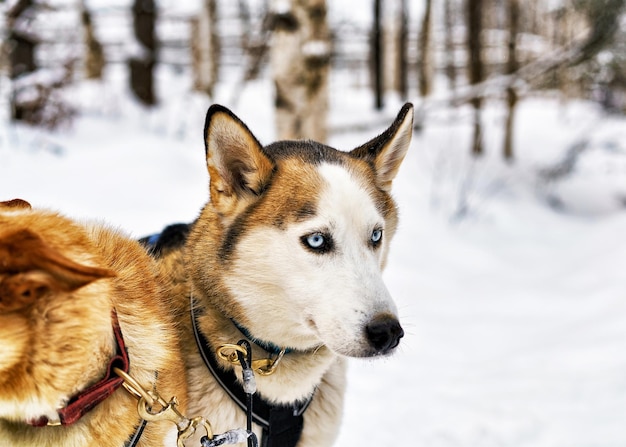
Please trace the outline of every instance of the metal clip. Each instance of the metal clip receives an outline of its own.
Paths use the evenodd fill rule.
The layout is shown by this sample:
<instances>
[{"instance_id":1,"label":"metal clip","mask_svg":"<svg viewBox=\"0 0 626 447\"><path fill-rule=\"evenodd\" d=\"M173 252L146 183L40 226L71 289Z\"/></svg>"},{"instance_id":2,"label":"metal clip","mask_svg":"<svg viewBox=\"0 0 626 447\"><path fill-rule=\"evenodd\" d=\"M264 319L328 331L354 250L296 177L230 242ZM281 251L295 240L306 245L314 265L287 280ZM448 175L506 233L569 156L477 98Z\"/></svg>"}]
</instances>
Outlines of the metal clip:
<instances>
[{"instance_id":1,"label":"metal clip","mask_svg":"<svg viewBox=\"0 0 626 447\"><path fill-rule=\"evenodd\" d=\"M147 401L142 397L138 404L138 412L141 417L148 422L159 421L169 421L175 423L178 430L177 447L184 447L184 440L194 435L199 425L203 426L209 439L213 438L212 428L209 422L202 417L196 417L192 419L188 419L179 412L177 408L178 403L176 397L173 398L157 412L153 412Z\"/></svg>"},{"instance_id":2,"label":"metal clip","mask_svg":"<svg viewBox=\"0 0 626 447\"><path fill-rule=\"evenodd\" d=\"M210 423L203 417L199 416L189 420L190 422L187 428L181 431L179 428L177 443L177 447L183 447L183 441L189 438L194 435L199 425L203 426L206 433L206 437L209 439L213 439L214 435Z\"/></svg>"},{"instance_id":3,"label":"metal clip","mask_svg":"<svg viewBox=\"0 0 626 447\"><path fill-rule=\"evenodd\" d=\"M287 349L282 348L276 359L263 359L252 362L252 367L259 375L264 376L268 376L274 373L278 365L282 359Z\"/></svg>"},{"instance_id":4,"label":"metal clip","mask_svg":"<svg viewBox=\"0 0 626 447\"><path fill-rule=\"evenodd\" d=\"M140 417L148 422L161 421L169 421L173 423L177 426L178 433L177 442L177 447L184 447L184 440L194 435L199 425L203 426L209 439L213 439L213 433L210 423L202 417L197 417L190 419L181 414L177 407L179 404L177 398L173 396L168 403L154 390L146 390L133 378L118 368L113 369L118 375L124 379L124 386L131 394L139 399L137 410ZM154 411L155 407L160 407L159 411Z\"/></svg>"},{"instance_id":5,"label":"metal clip","mask_svg":"<svg viewBox=\"0 0 626 447\"><path fill-rule=\"evenodd\" d=\"M260 375L264 376L268 376L274 373L278 365L282 359L287 349L283 348L275 359L268 358L264 359L253 360L251 366L254 371ZM232 364L239 365L237 354L237 352L241 352L245 356L247 356L247 350L242 346L234 344L226 344L220 346L217 350L218 357Z\"/></svg>"},{"instance_id":6,"label":"metal clip","mask_svg":"<svg viewBox=\"0 0 626 447\"><path fill-rule=\"evenodd\" d=\"M176 424L179 429L179 431L188 425L189 425L189 420L180 413L177 408L178 402L174 396L169 403L165 403L160 397L154 402L150 403L143 397L141 397L138 404L138 412L141 418L149 422L160 421L170 421ZM162 407L158 412L153 412L152 409L157 402Z\"/></svg>"}]
</instances>

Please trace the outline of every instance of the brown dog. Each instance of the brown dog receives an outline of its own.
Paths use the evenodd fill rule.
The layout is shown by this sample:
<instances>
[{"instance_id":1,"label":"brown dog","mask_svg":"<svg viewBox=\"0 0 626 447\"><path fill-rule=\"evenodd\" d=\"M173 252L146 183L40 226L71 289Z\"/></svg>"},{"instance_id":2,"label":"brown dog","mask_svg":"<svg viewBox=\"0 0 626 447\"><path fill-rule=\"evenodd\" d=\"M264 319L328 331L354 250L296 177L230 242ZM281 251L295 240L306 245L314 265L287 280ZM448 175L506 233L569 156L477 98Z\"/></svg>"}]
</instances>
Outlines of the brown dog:
<instances>
[{"instance_id":1,"label":"brown dog","mask_svg":"<svg viewBox=\"0 0 626 447\"><path fill-rule=\"evenodd\" d=\"M138 413L138 399L121 386L121 380L112 368L126 370L146 390L155 389L165 400L175 396L179 399L181 412L186 408L186 381L173 321L164 302L161 287L155 280L156 266L137 243L99 225L80 225L53 212L32 210L26 201L0 202L0 446L104 446L119 447L125 445L151 446L176 445L177 426L168 421L143 422Z\"/></svg>"}]
</instances>

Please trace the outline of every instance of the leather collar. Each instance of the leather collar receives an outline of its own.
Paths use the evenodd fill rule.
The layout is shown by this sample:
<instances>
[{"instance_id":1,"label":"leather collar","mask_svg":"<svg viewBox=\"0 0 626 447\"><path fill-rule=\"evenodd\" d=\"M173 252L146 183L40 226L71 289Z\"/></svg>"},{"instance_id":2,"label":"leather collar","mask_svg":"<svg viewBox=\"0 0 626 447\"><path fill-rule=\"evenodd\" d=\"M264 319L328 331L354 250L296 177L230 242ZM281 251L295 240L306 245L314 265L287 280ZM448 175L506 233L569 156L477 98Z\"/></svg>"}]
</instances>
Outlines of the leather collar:
<instances>
[{"instance_id":1,"label":"leather collar","mask_svg":"<svg viewBox=\"0 0 626 447\"><path fill-rule=\"evenodd\" d=\"M113 372L113 368L116 367L128 373L130 365L128 356L119 324L116 311L112 310L112 326L116 344L116 352L109 362L105 376L99 381L71 398L68 403L64 408L58 410L58 420L50 420L47 416L43 416L37 419L29 421L29 425L40 427L44 426L67 425L73 424L107 398L122 385L123 379Z\"/></svg>"}]
</instances>

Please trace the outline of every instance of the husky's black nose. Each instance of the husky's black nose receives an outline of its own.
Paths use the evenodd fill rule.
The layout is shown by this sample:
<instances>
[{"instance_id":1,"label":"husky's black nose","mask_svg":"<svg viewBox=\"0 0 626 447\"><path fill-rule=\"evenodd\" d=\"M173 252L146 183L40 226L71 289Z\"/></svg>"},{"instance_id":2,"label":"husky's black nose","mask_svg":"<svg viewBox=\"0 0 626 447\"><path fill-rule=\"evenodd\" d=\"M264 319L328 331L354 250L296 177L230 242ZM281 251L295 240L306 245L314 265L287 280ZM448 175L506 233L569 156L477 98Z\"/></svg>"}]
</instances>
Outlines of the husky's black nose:
<instances>
[{"instance_id":1,"label":"husky's black nose","mask_svg":"<svg viewBox=\"0 0 626 447\"><path fill-rule=\"evenodd\" d=\"M404 336L404 332L398 320L394 317L387 314L376 316L366 327L366 332L369 343L375 349L377 354L381 354L383 355L388 353L399 345L400 339Z\"/></svg>"}]
</instances>

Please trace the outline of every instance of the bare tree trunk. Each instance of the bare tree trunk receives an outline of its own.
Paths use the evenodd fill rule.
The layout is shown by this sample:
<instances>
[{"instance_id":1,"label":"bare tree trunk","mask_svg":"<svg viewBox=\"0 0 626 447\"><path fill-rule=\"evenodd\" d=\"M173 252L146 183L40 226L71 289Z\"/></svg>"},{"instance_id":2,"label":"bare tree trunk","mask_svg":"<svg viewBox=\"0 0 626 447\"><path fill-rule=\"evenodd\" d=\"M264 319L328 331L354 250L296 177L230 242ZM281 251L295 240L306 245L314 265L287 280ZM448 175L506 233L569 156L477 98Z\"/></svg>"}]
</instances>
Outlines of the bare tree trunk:
<instances>
[{"instance_id":1,"label":"bare tree trunk","mask_svg":"<svg viewBox=\"0 0 626 447\"><path fill-rule=\"evenodd\" d=\"M81 19L84 30L84 38L86 50L85 59L85 67L84 65L86 79L101 79L105 63L103 50L102 46L95 36L90 12L87 7L84 0L82 0L80 5L81 9Z\"/></svg>"},{"instance_id":2,"label":"bare tree trunk","mask_svg":"<svg viewBox=\"0 0 626 447\"><path fill-rule=\"evenodd\" d=\"M401 4L400 6L401 10L399 42L398 80L398 91L401 98L405 101L408 97L408 62L407 64L408 56L407 52L408 46L408 21L409 13L407 5L407 0L400 0Z\"/></svg>"},{"instance_id":3,"label":"bare tree trunk","mask_svg":"<svg viewBox=\"0 0 626 447\"><path fill-rule=\"evenodd\" d=\"M403 84L407 84L401 79L406 71L404 65L407 56L403 53L406 48L406 43L402 40L406 38L405 27L406 29L406 10L404 0L387 0L385 4L383 25L383 43L384 49L382 54L383 60L383 71L384 88L388 91L396 92L403 97Z\"/></svg>"},{"instance_id":4,"label":"bare tree trunk","mask_svg":"<svg viewBox=\"0 0 626 447\"><path fill-rule=\"evenodd\" d=\"M508 57L506 73L509 74L515 73L519 67L519 62L517 56L517 38L519 31L519 0L507 0L508 24L509 30ZM515 109L518 99L517 92L511 84L507 89L507 115L505 125L505 131L503 151L504 158L510 162L514 159L513 140Z\"/></svg>"},{"instance_id":5,"label":"bare tree trunk","mask_svg":"<svg viewBox=\"0 0 626 447\"><path fill-rule=\"evenodd\" d=\"M432 0L426 0L424 14L422 20L422 24L419 36L418 47L419 54L418 71L419 92L422 97L428 96L432 90L432 83L433 67L431 45L431 12ZM447 6L450 0L446 0L446 4ZM449 34L452 31L448 30Z\"/></svg>"},{"instance_id":6,"label":"bare tree trunk","mask_svg":"<svg viewBox=\"0 0 626 447\"><path fill-rule=\"evenodd\" d=\"M142 103L146 105L152 105L156 104L156 99L154 93L154 77L153 72L156 65L157 43L155 32L155 28L157 12L154 0L134 0L132 9L133 15L133 24L135 37L140 48L139 54L134 55L129 61L131 89Z\"/></svg>"},{"instance_id":7,"label":"bare tree trunk","mask_svg":"<svg viewBox=\"0 0 626 447\"><path fill-rule=\"evenodd\" d=\"M36 47L38 40L36 36L28 31L19 29L18 23L20 18L30 9L34 6L33 0L19 0L16 4L7 11L7 26L9 30L9 47L10 73L11 78L15 79L22 74L34 72L37 68L34 56Z\"/></svg>"},{"instance_id":8,"label":"bare tree trunk","mask_svg":"<svg viewBox=\"0 0 626 447\"><path fill-rule=\"evenodd\" d=\"M8 41L6 47L8 51L9 69L9 77L14 80L29 73L34 73L37 69L37 65L35 62L35 51L38 41L37 37L29 33L19 29L19 20L23 14L33 7L34 3L32 0L18 0L7 12ZM20 101L14 87L11 96L11 119L18 121L32 122L31 115L31 106Z\"/></svg>"},{"instance_id":9,"label":"bare tree trunk","mask_svg":"<svg viewBox=\"0 0 626 447\"><path fill-rule=\"evenodd\" d=\"M201 11L197 19L192 22L192 58L194 77L194 89L211 96L218 77L220 53L220 44L217 26L218 13L217 12L217 0L203 0Z\"/></svg>"},{"instance_id":10,"label":"bare tree trunk","mask_svg":"<svg viewBox=\"0 0 626 447\"><path fill-rule=\"evenodd\" d=\"M470 84L478 84L483 80L484 74L484 65L482 59L482 45L481 41L483 0L467 0L467 25L468 33L467 40L469 60L469 76ZM483 151L481 118L482 100L481 96L476 96L470 101L474 110L474 126L472 142L472 153L476 156L482 155Z\"/></svg>"},{"instance_id":11,"label":"bare tree trunk","mask_svg":"<svg viewBox=\"0 0 626 447\"><path fill-rule=\"evenodd\" d=\"M454 30L456 23L454 15L454 8L452 4L452 0L445 0L444 7L444 12L445 44L444 42L445 50L445 71L450 91L454 92L456 89L456 68L455 51Z\"/></svg>"},{"instance_id":12,"label":"bare tree trunk","mask_svg":"<svg viewBox=\"0 0 626 447\"><path fill-rule=\"evenodd\" d=\"M372 69L373 84L375 99L375 107L378 111L384 107L383 101L384 97L383 88L383 61L382 28L381 19L382 15L381 4L382 0L374 0L374 22L373 26L371 47Z\"/></svg>"},{"instance_id":13,"label":"bare tree trunk","mask_svg":"<svg viewBox=\"0 0 626 447\"><path fill-rule=\"evenodd\" d=\"M37 30L32 24L37 15L38 9L42 5L32 0L18 0L10 5L6 11L6 18L7 40L5 48L8 65L7 70L11 81L11 118L31 125L47 127L53 129L69 122L75 114L75 110L65 102L59 91L71 82L73 70L73 65L70 59L63 64L63 70L54 70L42 77L35 56L40 40Z\"/></svg>"},{"instance_id":14,"label":"bare tree trunk","mask_svg":"<svg viewBox=\"0 0 626 447\"><path fill-rule=\"evenodd\" d=\"M33 6L33 0L20 0L7 11L8 45L9 75L11 79L16 79L21 76L36 71L37 69L34 56L37 43L37 37L19 29L18 26L20 17ZM22 120L29 121L28 116L29 109L24 108L17 100L16 93L13 91L11 99L11 118L14 120Z\"/></svg>"},{"instance_id":15,"label":"bare tree trunk","mask_svg":"<svg viewBox=\"0 0 626 447\"><path fill-rule=\"evenodd\" d=\"M553 31L553 45L556 47L566 47L569 42L569 22L568 17L571 13L567 7L560 7L555 13L555 25ZM567 66L563 65L557 65L554 70L554 79L556 86L562 93L564 98L567 98L570 90L569 85L569 80L567 74Z\"/></svg>"},{"instance_id":16,"label":"bare tree trunk","mask_svg":"<svg viewBox=\"0 0 626 447\"><path fill-rule=\"evenodd\" d=\"M273 34L270 57L275 87L276 129L277 139L311 139L322 142L327 142L328 89L328 77L330 58L330 46L326 15L326 0L290 0L281 2L275 1L271 9Z\"/></svg>"}]
</instances>

